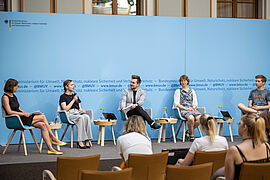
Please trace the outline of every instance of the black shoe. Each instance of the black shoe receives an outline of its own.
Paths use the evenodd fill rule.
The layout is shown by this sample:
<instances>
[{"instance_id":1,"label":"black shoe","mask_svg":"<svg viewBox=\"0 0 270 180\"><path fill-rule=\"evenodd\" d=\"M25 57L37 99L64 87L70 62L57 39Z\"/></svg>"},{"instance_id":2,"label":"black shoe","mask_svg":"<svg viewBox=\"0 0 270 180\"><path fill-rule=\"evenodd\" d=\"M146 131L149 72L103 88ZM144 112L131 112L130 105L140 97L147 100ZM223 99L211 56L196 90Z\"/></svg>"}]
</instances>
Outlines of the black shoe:
<instances>
[{"instance_id":1,"label":"black shoe","mask_svg":"<svg viewBox=\"0 0 270 180\"><path fill-rule=\"evenodd\" d=\"M196 139L194 137L190 137L189 141L190 139L190 142L192 142Z\"/></svg>"},{"instance_id":2,"label":"black shoe","mask_svg":"<svg viewBox=\"0 0 270 180\"><path fill-rule=\"evenodd\" d=\"M86 149L86 146L81 146L80 147L79 142L77 142L77 148L84 149Z\"/></svg>"},{"instance_id":3,"label":"black shoe","mask_svg":"<svg viewBox=\"0 0 270 180\"><path fill-rule=\"evenodd\" d=\"M151 126L151 129L154 130L158 130L162 127L161 126L155 123L154 122Z\"/></svg>"}]
</instances>

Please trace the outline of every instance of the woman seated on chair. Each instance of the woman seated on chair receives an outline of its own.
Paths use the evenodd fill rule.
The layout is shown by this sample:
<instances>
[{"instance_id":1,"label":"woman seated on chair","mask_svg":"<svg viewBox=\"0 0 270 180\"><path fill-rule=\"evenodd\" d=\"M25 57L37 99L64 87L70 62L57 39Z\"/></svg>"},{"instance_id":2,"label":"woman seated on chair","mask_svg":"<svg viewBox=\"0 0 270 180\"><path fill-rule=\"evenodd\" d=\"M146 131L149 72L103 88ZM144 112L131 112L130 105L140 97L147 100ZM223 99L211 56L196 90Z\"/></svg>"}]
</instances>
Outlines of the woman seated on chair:
<instances>
[{"instance_id":1,"label":"woman seated on chair","mask_svg":"<svg viewBox=\"0 0 270 180\"><path fill-rule=\"evenodd\" d=\"M226 156L225 163L225 174L226 180L239 179L240 172L243 162L262 163L266 162L270 162L270 157L269 144L265 142L267 141L265 130L265 123L264 119L256 114L252 113L249 113L242 116L238 125L238 134L242 137L243 141L241 144L235 146L231 146L228 151Z\"/></svg>"},{"instance_id":2,"label":"woman seated on chair","mask_svg":"<svg viewBox=\"0 0 270 180\"><path fill-rule=\"evenodd\" d=\"M176 165L182 165L187 166L191 164L194 158L195 152L198 151L218 151L227 150L228 148L228 143L225 137L221 137L221 136L215 134L216 130L215 129L215 122L213 117L209 114L202 114L200 118L200 122L202 130L205 132L206 136L200 137L201 138L196 138L192 144L187 155L186 155L185 159L180 159L178 160Z\"/></svg>"},{"instance_id":3,"label":"woman seated on chair","mask_svg":"<svg viewBox=\"0 0 270 180\"><path fill-rule=\"evenodd\" d=\"M57 151L52 147L52 143L61 146L66 145L66 143L59 141L54 135L51 130L45 115L39 114L38 115L31 113L26 112L21 109L18 101L17 98L14 93L17 91L18 87L18 81L14 79L8 79L6 82L4 89L4 94L2 97L2 106L8 116L9 115L15 114L19 115L22 121L23 125L33 126L37 128L41 129L41 133L44 140L48 148L48 154L53 154L60 155L64 153Z\"/></svg>"},{"instance_id":4,"label":"woman seated on chair","mask_svg":"<svg viewBox=\"0 0 270 180\"><path fill-rule=\"evenodd\" d=\"M117 139L117 143L120 153L121 156L124 162L126 162L130 153L143 154L153 154L152 149L151 140L147 135L144 119L140 116L134 115L128 118L125 124L124 134Z\"/></svg>"},{"instance_id":5,"label":"woman seated on chair","mask_svg":"<svg viewBox=\"0 0 270 180\"><path fill-rule=\"evenodd\" d=\"M90 118L86 113L81 107L81 101L76 93L74 89L74 82L71 80L65 80L63 84L65 93L60 96L60 100L59 103L62 109L66 111L68 115L69 119L75 123L77 128L77 147L81 149L91 148L91 143L90 139L92 139L91 125Z\"/></svg>"},{"instance_id":6,"label":"woman seated on chair","mask_svg":"<svg viewBox=\"0 0 270 180\"><path fill-rule=\"evenodd\" d=\"M199 125L199 119L201 114L197 109L198 102L197 101L197 97L195 91L192 89L188 88L189 80L188 76L184 75L182 75L179 80L180 84L183 87L181 88L176 90L174 96L174 108L179 108L180 110L181 116L187 119L188 131L186 132L191 142L194 141L194 128L197 128Z\"/></svg>"}]
</instances>

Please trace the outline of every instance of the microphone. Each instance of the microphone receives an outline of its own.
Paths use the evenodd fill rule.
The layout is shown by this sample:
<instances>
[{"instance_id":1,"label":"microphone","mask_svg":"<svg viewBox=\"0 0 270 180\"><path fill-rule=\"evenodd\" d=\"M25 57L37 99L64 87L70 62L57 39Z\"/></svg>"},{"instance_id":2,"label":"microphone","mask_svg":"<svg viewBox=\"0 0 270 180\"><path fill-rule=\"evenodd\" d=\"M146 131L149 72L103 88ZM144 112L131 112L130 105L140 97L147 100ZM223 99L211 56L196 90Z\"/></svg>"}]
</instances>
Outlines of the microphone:
<instances>
[{"instance_id":1,"label":"microphone","mask_svg":"<svg viewBox=\"0 0 270 180\"><path fill-rule=\"evenodd\" d=\"M74 92L73 96L74 98L77 94L74 90ZM74 102L79 103L79 99L75 99L77 100Z\"/></svg>"}]
</instances>

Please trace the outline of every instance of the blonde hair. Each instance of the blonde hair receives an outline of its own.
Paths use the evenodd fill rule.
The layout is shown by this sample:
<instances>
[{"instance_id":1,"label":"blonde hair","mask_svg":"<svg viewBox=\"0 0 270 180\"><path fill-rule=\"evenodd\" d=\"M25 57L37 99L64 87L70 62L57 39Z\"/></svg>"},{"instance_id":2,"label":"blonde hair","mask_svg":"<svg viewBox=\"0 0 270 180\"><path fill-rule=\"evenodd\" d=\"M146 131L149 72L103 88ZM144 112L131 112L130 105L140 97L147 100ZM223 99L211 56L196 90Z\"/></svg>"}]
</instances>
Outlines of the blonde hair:
<instances>
[{"instance_id":1,"label":"blonde hair","mask_svg":"<svg viewBox=\"0 0 270 180\"><path fill-rule=\"evenodd\" d=\"M263 118L256 114L252 113L249 113L244 115L241 117L242 123L243 121L242 126L246 125L248 128L248 135L253 138L254 144L257 145L266 141L267 141L265 130L265 122Z\"/></svg>"},{"instance_id":2,"label":"blonde hair","mask_svg":"<svg viewBox=\"0 0 270 180\"><path fill-rule=\"evenodd\" d=\"M144 120L143 119L141 116L134 115L130 117L129 117L126 122L125 125L125 133L136 132L146 136L147 134Z\"/></svg>"},{"instance_id":3,"label":"blonde hair","mask_svg":"<svg viewBox=\"0 0 270 180\"><path fill-rule=\"evenodd\" d=\"M216 131L214 118L212 117L213 116L207 113L206 113L202 115L201 114L200 120L200 124L206 128L206 129L209 133L210 139L212 143L214 142L216 133L215 133Z\"/></svg>"}]
</instances>

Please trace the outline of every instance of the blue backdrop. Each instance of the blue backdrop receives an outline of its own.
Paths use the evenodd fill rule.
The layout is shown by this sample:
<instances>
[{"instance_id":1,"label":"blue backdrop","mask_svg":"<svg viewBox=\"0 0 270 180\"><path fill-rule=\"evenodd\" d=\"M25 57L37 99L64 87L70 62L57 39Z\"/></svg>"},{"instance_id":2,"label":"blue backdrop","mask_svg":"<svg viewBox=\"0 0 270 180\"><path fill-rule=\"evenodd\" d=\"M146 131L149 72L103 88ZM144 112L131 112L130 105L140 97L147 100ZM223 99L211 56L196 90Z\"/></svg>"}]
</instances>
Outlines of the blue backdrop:
<instances>
[{"instance_id":1,"label":"blue backdrop","mask_svg":"<svg viewBox=\"0 0 270 180\"><path fill-rule=\"evenodd\" d=\"M247 103L247 98L250 90L256 87L254 78L255 74L263 74L269 77L269 71L265 68L269 67L270 21L264 20L245 20L200 18L146 17L85 15L50 14L24 13L0 13L0 37L1 41L0 56L1 63L0 70L0 86L2 90L6 79L11 78L19 79L19 88L16 94L23 110L30 112L40 110L46 115L49 121L53 121L55 116L59 97L63 92L62 82L66 79L73 79L84 109L93 109L95 119L100 117L100 108L104 108L106 112L112 112L117 115L118 121L115 130L116 137L122 134L123 122L117 109L123 89L128 88L131 74L139 74L143 80L141 87L147 91L147 95L144 107L151 107L153 111L153 118L161 117L164 106L168 107L168 116L174 116L171 111L175 89L179 87L178 82L179 76L185 73L191 78L190 87L196 90L200 107L205 106L208 112L216 116L219 105L230 111L231 115L238 121L241 113L235 108L239 102ZM12 132L5 127L4 118L0 124L0 144L6 144ZM153 131L147 126L149 136L156 139L159 132ZM92 124L94 140L98 138L98 128ZM110 129L106 128L106 139L112 139ZM237 135L236 122L233 126L233 134ZM32 142L30 134L26 133L27 141ZM167 137L171 137L171 129L167 128ZM228 128L224 126L224 135L228 135ZM40 138L40 131L35 130L36 137ZM70 138L70 130L65 138L67 142ZM16 139L11 143L18 143L18 133ZM62 128L58 134L64 133Z\"/></svg>"}]
</instances>

